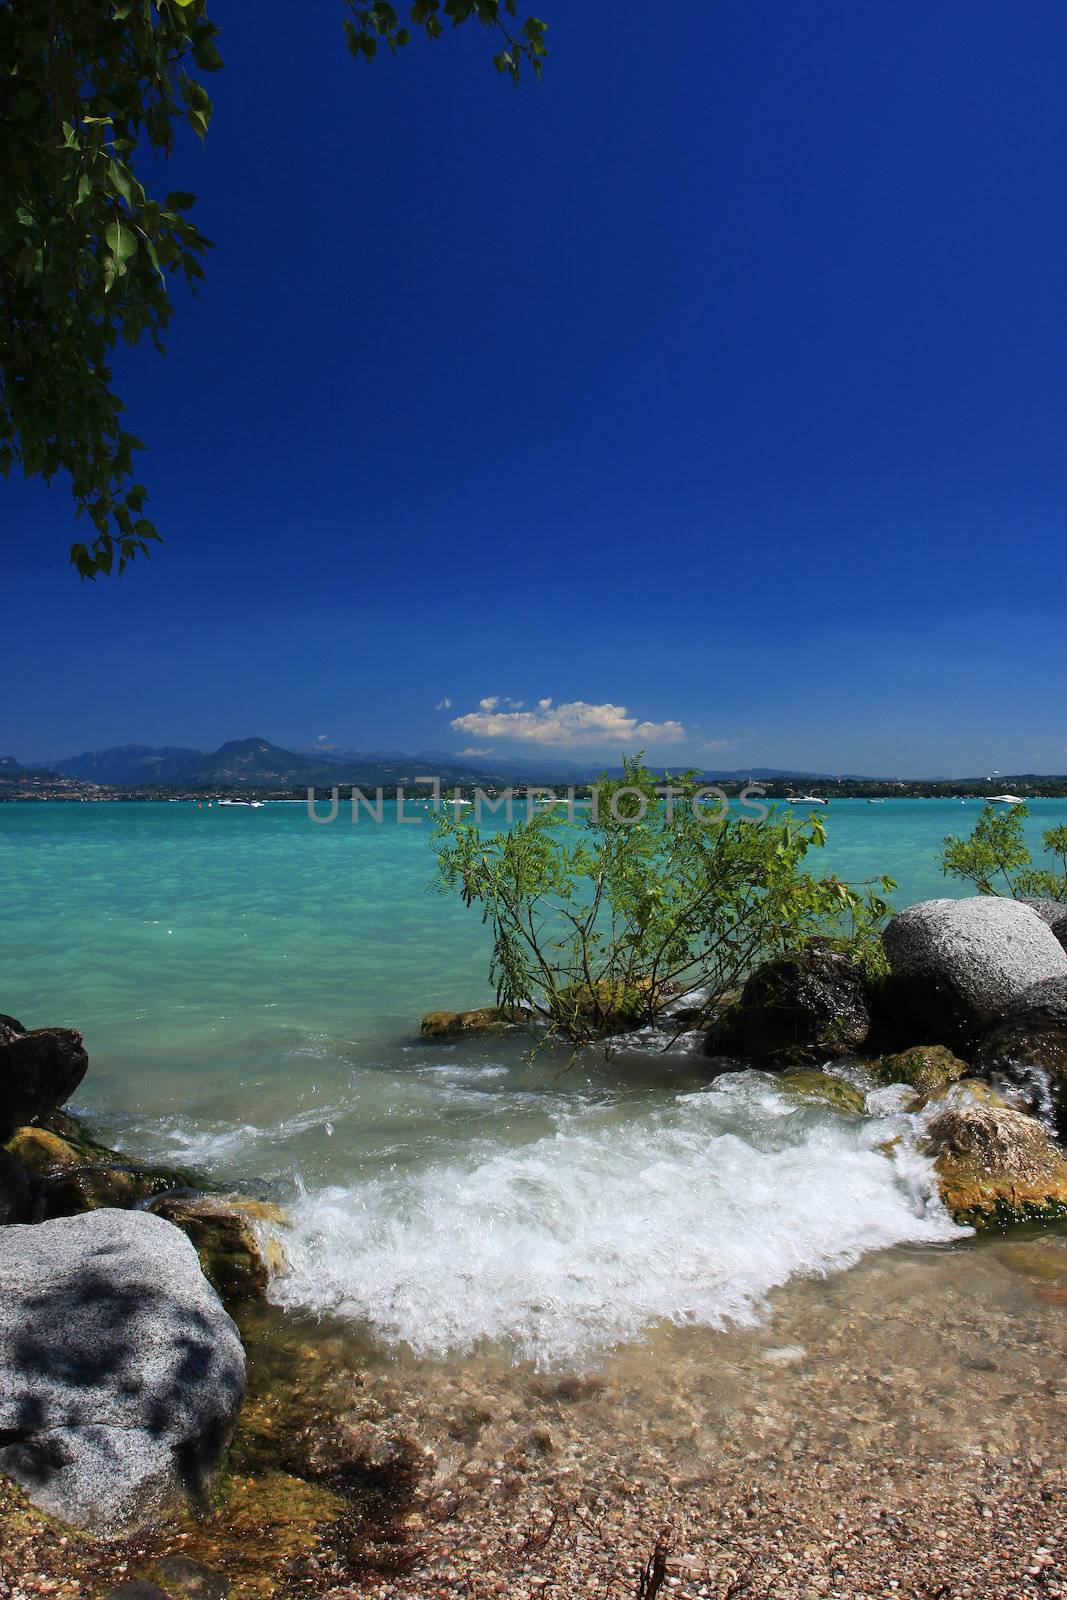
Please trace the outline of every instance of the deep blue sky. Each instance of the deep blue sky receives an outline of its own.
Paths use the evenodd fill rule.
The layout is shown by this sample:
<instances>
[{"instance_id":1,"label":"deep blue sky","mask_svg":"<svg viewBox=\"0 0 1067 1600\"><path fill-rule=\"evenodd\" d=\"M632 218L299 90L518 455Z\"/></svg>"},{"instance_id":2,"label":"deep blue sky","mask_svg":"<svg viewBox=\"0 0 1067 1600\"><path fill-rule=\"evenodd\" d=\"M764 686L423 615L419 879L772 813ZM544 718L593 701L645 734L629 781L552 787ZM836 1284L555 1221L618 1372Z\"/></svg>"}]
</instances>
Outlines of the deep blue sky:
<instances>
[{"instance_id":1,"label":"deep blue sky","mask_svg":"<svg viewBox=\"0 0 1067 1600\"><path fill-rule=\"evenodd\" d=\"M123 361L132 426L152 447L142 466L168 546L118 583L80 584L65 562L73 531L67 489L2 488L7 689L0 712L0 751L27 760L128 740L210 745L255 731L280 743L519 750L511 724L449 724L490 696L623 707L594 721L680 723L682 738L640 736L654 755L729 767L763 765L917 773L1067 769L1064 691L1067 355L1064 61L1067 11L1061 0L1000 1L678 0L660 14L633 0L595 6L541 0L552 51L543 82L513 90L489 65L490 37L471 28L364 68L343 47L340 0L298 8L215 0L225 60L208 147L181 153L164 181L199 193L201 227L218 242L200 304L181 304L165 361L147 352Z\"/></svg>"}]
</instances>

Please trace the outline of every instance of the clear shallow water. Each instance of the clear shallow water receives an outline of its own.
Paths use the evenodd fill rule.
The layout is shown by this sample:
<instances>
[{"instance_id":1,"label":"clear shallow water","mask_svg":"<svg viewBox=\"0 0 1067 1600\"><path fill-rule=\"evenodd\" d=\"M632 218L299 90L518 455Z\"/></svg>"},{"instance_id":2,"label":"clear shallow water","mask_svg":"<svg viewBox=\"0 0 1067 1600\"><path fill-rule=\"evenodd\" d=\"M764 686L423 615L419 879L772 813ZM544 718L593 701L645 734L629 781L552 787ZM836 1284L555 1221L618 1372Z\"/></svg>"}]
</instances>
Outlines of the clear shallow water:
<instances>
[{"instance_id":1,"label":"clear shallow water","mask_svg":"<svg viewBox=\"0 0 1067 1600\"><path fill-rule=\"evenodd\" d=\"M711 1325L758 1316L768 1291L795 1275L827 1274L884 1245L951 1238L919 1158L888 1159L878 1148L894 1129L883 1117L852 1121L787 1104L760 1074L707 1085L698 1054L662 1056L650 1048L613 1059L525 1058L513 1040L449 1046L417 1040L420 1014L437 1006L472 1006L487 999L485 937L475 914L433 892L429 826L311 825L302 806L198 809L185 804L5 805L0 808L0 1007L32 1026L66 1021L82 1028L94 1063L77 1102L116 1143L198 1167L227 1182L267 1182L292 1203L291 1274L276 1286L286 1303L342 1312L387 1338L437 1350L501 1338L519 1355L574 1364L663 1320ZM830 843L817 862L855 879L888 872L899 880L898 904L956 891L936 867L942 836L972 827L977 805L935 801L837 802L825 813ZM1031 833L1067 820L1067 802L1035 802Z\"/></svg>"}]
</instances>

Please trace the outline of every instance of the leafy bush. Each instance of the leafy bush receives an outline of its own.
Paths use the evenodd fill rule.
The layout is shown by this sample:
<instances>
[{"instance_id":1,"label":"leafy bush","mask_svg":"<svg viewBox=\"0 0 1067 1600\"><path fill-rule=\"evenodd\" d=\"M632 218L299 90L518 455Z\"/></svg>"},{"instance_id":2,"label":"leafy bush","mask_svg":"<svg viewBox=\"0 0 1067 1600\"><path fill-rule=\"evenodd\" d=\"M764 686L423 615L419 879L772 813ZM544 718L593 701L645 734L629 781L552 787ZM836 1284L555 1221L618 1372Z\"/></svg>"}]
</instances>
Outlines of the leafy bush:
<instances>
[{"instance_id":1,"label":"leafy bush","mask_svg":"<svg viewBox=\"0 0 1067 1600\"><path fill-rule=\"evenodd\" d=\"M557 1031L575 1042L653 1022L672 1006L689 1009L688 1026L699 1023L763 960L798 948L818 933L848 947L874 968L883 960L878 927L888 913L889 878L856 887L834 876L816 877L802 869L808 852L825 844L825 823L815 815L802 821L773 810L757 818L710 812L702 805L693 773L660 783L637 756L625 762L622 780L599 779L589 811L539 810L509 829L489 834L445 809L434 835L443 888L459 892L467 905L478 904L494 938L490 974L500 1004L531 1006Z\"/></svg>"},{"instance_id":2,"label":"leafy bush","mask_svg":"<svg viewBox=\"0 0 1067 1600\"><path fill-rule=\"evenodd\" d=\"M1035 868L1023 831L1023 821L1030 813L1025 803L1005 810L990 802L983 809L969 838L945 837L941 868L945 874L973 884L980 894L997 894L1020 898L1043 898L1067 901L1067 825L1043 832L1043 846L1057 864L1050 868Z\"/></svg>"}]
</instances>

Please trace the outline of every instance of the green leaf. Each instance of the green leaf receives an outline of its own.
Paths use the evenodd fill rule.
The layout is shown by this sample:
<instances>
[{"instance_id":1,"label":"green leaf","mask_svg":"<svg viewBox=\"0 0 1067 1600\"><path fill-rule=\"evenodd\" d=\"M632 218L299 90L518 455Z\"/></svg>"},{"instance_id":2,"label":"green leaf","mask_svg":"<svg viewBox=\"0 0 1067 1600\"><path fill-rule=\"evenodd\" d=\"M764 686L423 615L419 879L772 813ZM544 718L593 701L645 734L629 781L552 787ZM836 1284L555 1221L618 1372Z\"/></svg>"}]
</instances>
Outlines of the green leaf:
<instances>
[{"instance_id":1,"label":"green leaf","mask_svg":"<svg viewBox=\"0 0 1067 1600\"><path fill-rule=\"evenodd\" d=\"M136 236L130 228L121 222L114 222L107 228L105 236L108 245L120 266L135 254L138 246Z\"/></svg>"}]
</instances>

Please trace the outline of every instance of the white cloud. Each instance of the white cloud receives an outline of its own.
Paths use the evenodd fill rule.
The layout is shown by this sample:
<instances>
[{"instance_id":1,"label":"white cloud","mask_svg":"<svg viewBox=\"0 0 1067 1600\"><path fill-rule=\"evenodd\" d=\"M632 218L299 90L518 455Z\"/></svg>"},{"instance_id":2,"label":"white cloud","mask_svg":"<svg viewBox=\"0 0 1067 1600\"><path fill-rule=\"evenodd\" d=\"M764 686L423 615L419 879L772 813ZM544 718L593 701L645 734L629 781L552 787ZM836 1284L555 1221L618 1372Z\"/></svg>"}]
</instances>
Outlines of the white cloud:
<instances>
[{"instance_id":1,"label":"white cloud","mask_svg":"<svg viewBox=\"0 0 1067 1600\"><path fill-rule=\"evenodd\" d=\"M470 758L477 757L486 757L492 755L494 752L492 747L469 747L460 752L461 756Z\"/></svg>"},{"instance_id":2,"label":"white cloud","mask_svg":"<svg viewBox=\"0 0 1067 1600\"><path fill-rule=\"evenodd\" d=\"M500 697L488 697L480 703L480 709L453 719L451 725L455 730L478 736L492 738L502 737L528 743L566 747L597 745L637 746L676 743L687 738L686 731L681 723L673 719L662 722L641 721L624 707L610 703L595 705L578 700L553 706L551 699L539 699L536 710L499 710Z\"/></svg>"},{"instance_id":3,"label":"white cloud","mask_svg":"<svg viewBox=\"0 0 1067 1600\"><path fill-rule=\"evenodd\" d=\"M450 697L446 695L435 705L434 709L438 711L451 709L453 703Z\"/></svg>"}]
</instances>

